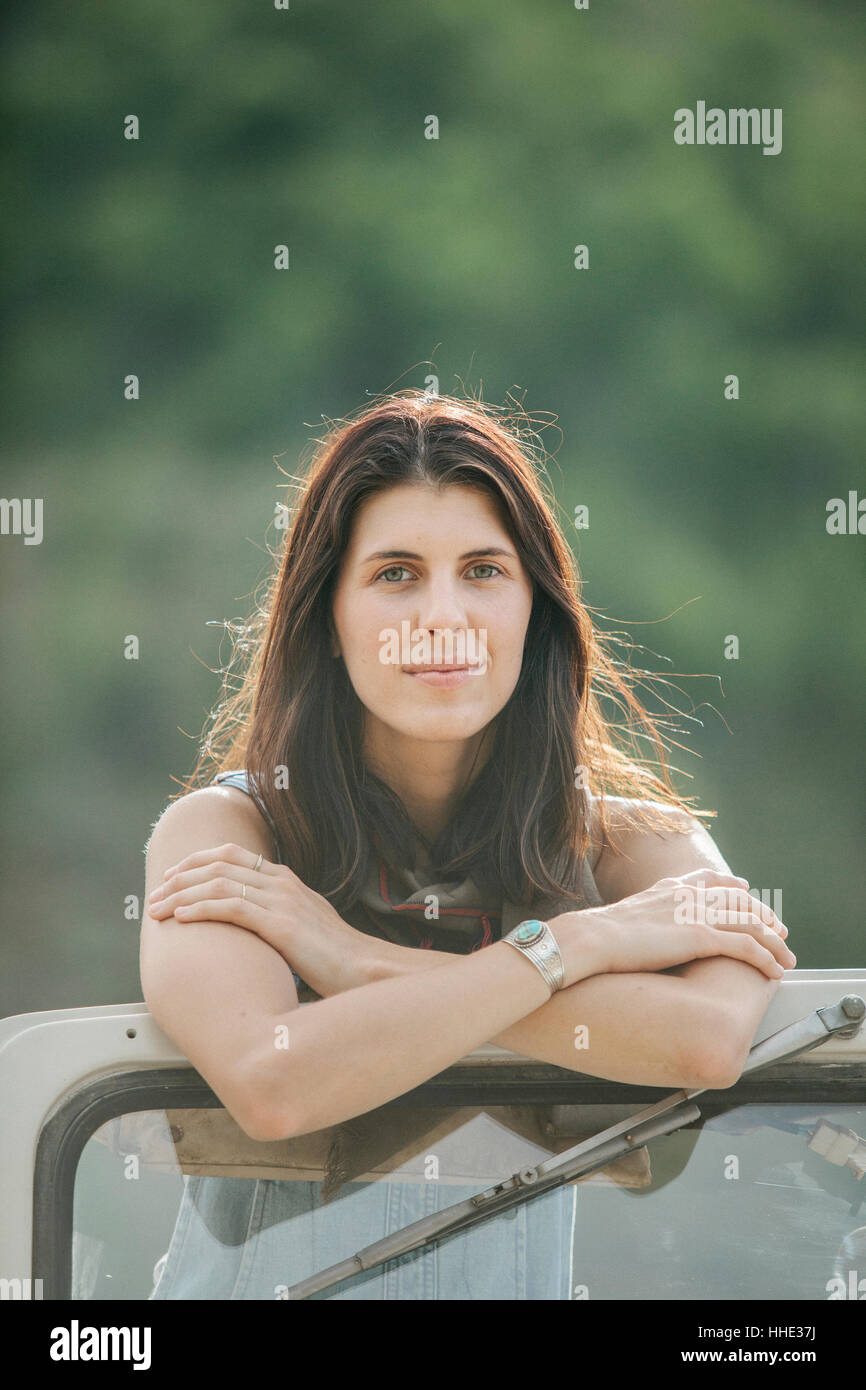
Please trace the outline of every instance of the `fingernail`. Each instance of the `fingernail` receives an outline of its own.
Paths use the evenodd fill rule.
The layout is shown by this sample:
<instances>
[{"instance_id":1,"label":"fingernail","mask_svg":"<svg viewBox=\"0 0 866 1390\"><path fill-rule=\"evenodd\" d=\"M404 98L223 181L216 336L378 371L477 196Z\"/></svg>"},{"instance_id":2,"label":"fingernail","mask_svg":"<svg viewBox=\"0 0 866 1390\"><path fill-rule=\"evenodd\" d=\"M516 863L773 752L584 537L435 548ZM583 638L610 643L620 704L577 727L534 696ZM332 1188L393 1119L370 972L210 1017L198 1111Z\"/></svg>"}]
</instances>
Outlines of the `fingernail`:
<instances>
[{"instance_id":1,"label":"fingernail","mask_svg":"<svg viewBox=\"0 0 866 1390\"><path fill-rule=\"evenodd\" d=\"M172 866L166 870L164 874L164 878L167 878L175 873L177 866Z\"/></svg>"}]
</instances>

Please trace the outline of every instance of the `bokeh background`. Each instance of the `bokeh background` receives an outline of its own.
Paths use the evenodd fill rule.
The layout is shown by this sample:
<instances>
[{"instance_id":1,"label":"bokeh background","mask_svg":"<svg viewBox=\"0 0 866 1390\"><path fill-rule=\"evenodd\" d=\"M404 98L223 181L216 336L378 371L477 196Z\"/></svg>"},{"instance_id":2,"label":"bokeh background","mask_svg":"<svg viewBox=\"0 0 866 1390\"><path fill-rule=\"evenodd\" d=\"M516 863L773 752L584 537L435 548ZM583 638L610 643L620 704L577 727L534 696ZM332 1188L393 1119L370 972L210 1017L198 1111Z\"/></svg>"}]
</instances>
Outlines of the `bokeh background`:
<instances>
[{"instance_id":1,"label":"bokeh background","mask_svg":"<svg viewBox=\"0 0 866 1390\"><path fill-rule=\"evenodd\" d=\"M276 506L320 431L383 390L426 385L535 413L563 517L589 506L589 529L567 531L585 581L584 596L654 671L687 673L688 750L675 757L677 787L720 813L711 830L730 864L760 889L778 890L800 967L863 965L864 536L827 534L828 499L866 493L863 463L864 10L855 4L727 0L725 5L549 0L262 4L233 1L58 4L7 7L3 58L5 255L3 496L44 498L44 541L1 536L3 927L0 1013L139 1000L138 919L124 905L144 888L144 846L153 823L190 769L227 649L223 620L244 620L270 564ZM675 145L674 110L706 105L783 108L783 150ZM140 400L123 398L127 374L140 377ZM723 398L727 374L739 375L740 400ZM140 659L123 659L127 634L140 638ZM140 139L123 138L128 114L140 118ZM273 267L278 244L290 247L289 270ZM739 660L724 658L727 635L740 637ZM576 245L589 246L589 269L574 268ZM424 138L429 114L439 117L439 140Z\"/></svg>"}]
</instances>

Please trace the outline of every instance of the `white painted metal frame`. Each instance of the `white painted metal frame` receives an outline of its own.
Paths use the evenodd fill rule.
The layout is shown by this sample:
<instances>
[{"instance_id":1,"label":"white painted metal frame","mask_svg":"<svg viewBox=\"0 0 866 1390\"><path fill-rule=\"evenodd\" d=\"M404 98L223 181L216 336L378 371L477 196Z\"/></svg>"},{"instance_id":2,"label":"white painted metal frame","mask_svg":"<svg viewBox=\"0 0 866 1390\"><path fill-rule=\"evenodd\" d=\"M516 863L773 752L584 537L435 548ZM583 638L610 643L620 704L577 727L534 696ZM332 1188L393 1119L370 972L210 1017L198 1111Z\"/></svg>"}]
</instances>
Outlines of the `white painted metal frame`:
<instances>
[{"instance_id":1,"label":"white painted metal frame","mask_svg":"<svg viewBox=\"0 0 866 1390\"><path fill-rule=\"evenodd\" d=\"M32 1223L35 1157L42 1126L83 1083L117 1071L137 1071L189 1065L188 1061L158 1027L143 1002L27 1013L0 1020L0 1180L4 1197L0 1206L0 1279L29 1279L32 1266ZM754 1043L819 1007L836 1003L846 992L866 997L866 967L845 969L797 970L786 973L755 1035ZM849 1064L866 1076L866 1025L848 1041L833 1038L799 1059L799 1065ZM528 1059L488 1043L462 1059L462 1064L519 1067Z\"/></svg>"}]
</instances>

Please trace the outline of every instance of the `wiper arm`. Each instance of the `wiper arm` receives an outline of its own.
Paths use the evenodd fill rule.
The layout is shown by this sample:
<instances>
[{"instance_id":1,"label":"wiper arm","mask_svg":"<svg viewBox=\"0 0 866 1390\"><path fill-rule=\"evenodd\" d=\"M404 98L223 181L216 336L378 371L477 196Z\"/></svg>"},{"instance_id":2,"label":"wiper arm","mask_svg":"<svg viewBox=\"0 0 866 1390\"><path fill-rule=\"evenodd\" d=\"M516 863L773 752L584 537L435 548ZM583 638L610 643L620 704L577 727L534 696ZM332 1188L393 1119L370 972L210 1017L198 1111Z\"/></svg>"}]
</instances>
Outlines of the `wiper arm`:
<instances>
[{"instance_id":1,"label":"wiper arm","mask_svg":"<svg viewBox=\"0 0 866 1390\"><path fill-rule=\"evenodd\" d=\"M682 1089L536 1166L529 1166L476 1195L405 1226L346 1259L289 1287L283 1298L302 1299L413 1250L429 1247L597 1168L604 1167L617 1158L700 1118L700 1107L689 1102L708 1088ZM752 1047L742 1074L784 1059L794 1058L824 1043L830 1036L853 1037L866 1013L866 1002L858 995L847 995L834 1006L826 1006L787 1026Z\"/></svg>"}]
</instances>

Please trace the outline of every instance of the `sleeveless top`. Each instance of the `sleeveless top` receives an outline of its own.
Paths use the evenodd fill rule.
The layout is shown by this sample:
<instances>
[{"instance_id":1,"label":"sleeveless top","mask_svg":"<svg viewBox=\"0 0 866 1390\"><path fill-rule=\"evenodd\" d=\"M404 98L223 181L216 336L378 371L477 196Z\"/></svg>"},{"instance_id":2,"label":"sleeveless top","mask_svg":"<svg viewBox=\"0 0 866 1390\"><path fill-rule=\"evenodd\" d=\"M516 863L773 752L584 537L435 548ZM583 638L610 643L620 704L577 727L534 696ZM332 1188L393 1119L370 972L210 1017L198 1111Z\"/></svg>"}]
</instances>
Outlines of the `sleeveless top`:
<instances>
[{"instance_id":1,"label":"sleeveless top","mask_svg":"<svg viewBox=\"0 0 866 1390\"><path fill-rule=\"evenodd\" d=\"M530 905L517 905L505 899L495 904L481 904L479 890L470 876L458 881L435 881L426 849L420 850L416 869L405 868L395 871L378 853L358 900L343 918L356 929L402 946L461 954L472 953L499 940L522 921L534 917L544 920L568 911L603 905L588 859L583 858L577 899L540 898ZM270 828L277 854L281 853L275 825L251 786L245 769L219 773L214 784L238 787L253 799ZM297 988L313 993L293 968ZM372 835L373 845L378 849L378 835Z\"/></svg>"}]
</instances>

